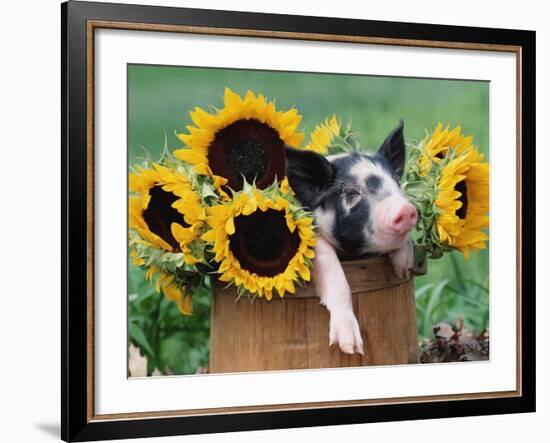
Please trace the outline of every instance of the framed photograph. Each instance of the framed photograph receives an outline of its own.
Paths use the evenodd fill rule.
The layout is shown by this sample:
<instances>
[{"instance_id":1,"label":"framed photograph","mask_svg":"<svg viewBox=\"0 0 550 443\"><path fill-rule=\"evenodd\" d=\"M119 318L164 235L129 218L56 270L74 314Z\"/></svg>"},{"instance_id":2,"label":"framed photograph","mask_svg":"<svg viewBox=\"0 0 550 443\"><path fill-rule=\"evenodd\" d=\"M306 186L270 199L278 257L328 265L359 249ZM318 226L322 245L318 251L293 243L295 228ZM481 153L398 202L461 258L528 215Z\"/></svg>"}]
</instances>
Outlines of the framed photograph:
<instances>
[{"instance_id":1,"label":"framed photograph","mask_svg":"<svg viewBox=\"0 0 550 443\"><path fill-rule=\"evenodd\" d=\"M62 437L66 442L526 412L535 411L535 32L527 31L68 1L62 5Z\"/></svg>"}]
</instances>

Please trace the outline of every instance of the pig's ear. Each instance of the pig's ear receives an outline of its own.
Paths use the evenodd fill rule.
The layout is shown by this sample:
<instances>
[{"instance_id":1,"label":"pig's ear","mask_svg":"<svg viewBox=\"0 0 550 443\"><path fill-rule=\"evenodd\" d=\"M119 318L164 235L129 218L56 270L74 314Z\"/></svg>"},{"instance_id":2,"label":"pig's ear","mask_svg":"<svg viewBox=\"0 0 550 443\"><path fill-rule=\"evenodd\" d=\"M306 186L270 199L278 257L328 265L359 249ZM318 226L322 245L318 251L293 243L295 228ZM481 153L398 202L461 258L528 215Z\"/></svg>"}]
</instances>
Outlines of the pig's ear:
<instances>
[{"instance_id":1,"label":"pig's ear","mask_svg":"<svg viewBox=\"0 0 550 443\"><path fill-rule=\"evenodd\" d=\"M377 153L385 158L396 173L398 177L401 177L404 169L405 157L405 148L403 132L403 128L404 124L401 118L399 124L396 128L395 127L385 140L379 149Z\"/></svg>"},{"instance_id":2,"label":"pig's ear","mask_svg":"<svg viewBox=\"0 0 550 443\"><path fill-rule=\"evenodd\" d=\"M312 151L300 150L286 147L287 173L290 185L296 194L299 201L306 207L313 209L320 204L323 195L330 185L333 179L334 172L333 167L329 161L323 156Z\"/></svg>"}]
</instances>

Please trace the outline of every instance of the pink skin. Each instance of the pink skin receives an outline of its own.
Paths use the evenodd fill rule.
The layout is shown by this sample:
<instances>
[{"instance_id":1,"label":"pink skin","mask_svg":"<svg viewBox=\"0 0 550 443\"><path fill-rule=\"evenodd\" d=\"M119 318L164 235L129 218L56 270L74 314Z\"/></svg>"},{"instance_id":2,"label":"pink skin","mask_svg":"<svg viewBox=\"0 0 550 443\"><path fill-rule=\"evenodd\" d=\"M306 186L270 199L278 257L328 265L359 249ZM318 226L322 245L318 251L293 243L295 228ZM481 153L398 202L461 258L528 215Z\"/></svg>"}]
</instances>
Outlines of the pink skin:
<instances>
[{"instance_id":1,"label":"pink skin","mask_svg":"<svg viewBox=\"0 0 550 443\"><path fill-rule=\"evenodd\" d=\"M373 224L375 228L374 238L377 248L380 252L386 252L394 250L400 247L416 224L417 220L417 213L416 208L409 203L402 195L394 195L386 198L376 204L373 213Z\"/></svg>"},{"instance_id":2,"label":"pink skin","mask_svg":"<svg viewBox=\"0 0 550 443\"><path fill-rule=\"evenodd\" d=\"M337 343L342 352L349 354L357 353L364 354L362 338L358 323L353 311L350 287L335 249L330 243L321 236L316 242L314 264L312 271L312 277L316 292L320 299L321 304L325 305L330 314L329 333L329 346Z\"/></svg>"}]
</instances>

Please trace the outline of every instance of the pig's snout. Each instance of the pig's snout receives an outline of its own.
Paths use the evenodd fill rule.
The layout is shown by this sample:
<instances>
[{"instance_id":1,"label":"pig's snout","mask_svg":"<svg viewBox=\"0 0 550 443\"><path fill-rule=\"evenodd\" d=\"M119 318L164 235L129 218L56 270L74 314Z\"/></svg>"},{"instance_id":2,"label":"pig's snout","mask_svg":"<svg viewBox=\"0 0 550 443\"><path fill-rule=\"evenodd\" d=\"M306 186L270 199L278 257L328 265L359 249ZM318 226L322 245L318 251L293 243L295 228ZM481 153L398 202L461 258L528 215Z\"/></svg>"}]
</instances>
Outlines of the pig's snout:
<instances>
[{"instance_id":1,"label":"pig's snout","mask_svg":"<svg viewBox=\"0 0 550 443\"><path fill-rule=\"evenodd\" d=\"M388 222L388 226L389 230L396 234L400 235L408 233L416 224L418 215L415 207L409 203L405 203L399 207L396 211L390 218Z\"/></svg>"}]
</instances>

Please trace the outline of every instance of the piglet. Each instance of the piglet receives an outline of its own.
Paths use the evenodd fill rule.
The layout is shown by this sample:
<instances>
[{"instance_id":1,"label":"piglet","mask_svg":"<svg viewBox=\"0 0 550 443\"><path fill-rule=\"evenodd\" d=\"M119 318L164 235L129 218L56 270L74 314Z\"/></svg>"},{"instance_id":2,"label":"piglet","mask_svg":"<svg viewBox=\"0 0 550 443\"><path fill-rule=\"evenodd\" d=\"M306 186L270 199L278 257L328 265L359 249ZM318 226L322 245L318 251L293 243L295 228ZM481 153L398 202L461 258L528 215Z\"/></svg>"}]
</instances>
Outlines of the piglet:
<instances>
[{"instance_id":1,"label":"piglet","mask_svg":"<svg viewBox=\"0 0 550 443\"><path fill-rule=\"evenodd\" d=\"M399 125L391 132L374 155L369 155L362 152L345 153L324 157L314 152L287 148L287 173L291 186L302 205L313 212L320 233L315 250L316 254L312 276L317 296L330 313L329 337L330 345L337 344L344 353L364 353L360 329L352 307L351 291L339 259L339 255L355 257L384 254L388 254L398 277L408 277L413 265L413 249L410 232L417 222L417 210L407 200L400 186L399 181L403 172L405 159L405 148L403 132L403 120Z\"/></svg>"}]
</instances>

